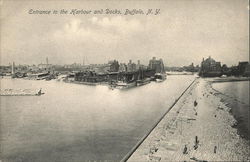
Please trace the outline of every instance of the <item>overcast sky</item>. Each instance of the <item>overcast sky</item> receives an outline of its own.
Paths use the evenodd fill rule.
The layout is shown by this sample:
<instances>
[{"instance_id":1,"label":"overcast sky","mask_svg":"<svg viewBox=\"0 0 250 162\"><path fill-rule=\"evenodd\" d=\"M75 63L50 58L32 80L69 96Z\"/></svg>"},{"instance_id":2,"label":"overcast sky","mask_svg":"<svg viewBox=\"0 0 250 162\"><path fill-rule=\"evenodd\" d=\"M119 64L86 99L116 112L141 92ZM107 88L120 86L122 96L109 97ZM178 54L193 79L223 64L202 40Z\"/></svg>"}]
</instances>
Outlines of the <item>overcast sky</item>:
<instances>
[{"instance_id":1,"label":"overcast sky","mask_svg":"<svg viewBox=\"0 0 250 162\"><path fill-rule=\"evenodd\" d=\"M84 58L86 63L105 63L109 60L116 59L120 62L128 62L130 58L135 62L140 59L143 64L148 64L148 60L154 56L157 58L162 58L166 66L178 66L189 65L190 63L199 64L203 57L210 56L223 63L230 65L238 64L238 61L249 61L249 41L248 18L249 6L247 0L214 0L150 1L143 0L139 1L122 1L118 2L112 1L68 1L50 0L43 1L36 0L32 1L26 0L25 1L15 0L17 1L1 0L1 57L0 59L1 65L14 61L18 64L35 64L44 63L47 56L50 63L57 64L82 63ZM29 14L29 9L38 10L59 10L63 9L68 10L75 9L94 10L107 8L112 9L119 9L123 12L126 9L141 9L146 12L149 9L160 9L160 14L156 15L98 15L91 14L87 15L63 15Z\"/></svg>"}]
</instances>

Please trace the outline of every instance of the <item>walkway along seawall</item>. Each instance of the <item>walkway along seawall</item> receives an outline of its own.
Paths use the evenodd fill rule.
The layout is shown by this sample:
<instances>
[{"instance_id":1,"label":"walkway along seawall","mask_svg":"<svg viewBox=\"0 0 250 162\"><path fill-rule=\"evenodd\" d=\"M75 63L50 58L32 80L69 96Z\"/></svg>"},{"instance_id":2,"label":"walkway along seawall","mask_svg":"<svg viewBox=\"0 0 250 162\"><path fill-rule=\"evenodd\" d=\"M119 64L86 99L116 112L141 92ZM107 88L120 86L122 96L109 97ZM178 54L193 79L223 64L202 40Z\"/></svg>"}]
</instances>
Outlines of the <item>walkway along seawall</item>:
<instances>
[{"instance_id":1,"label":"walkway along seawall","mask_svg":"<svg viewBox=\"0 0 250 162\"><path fill-rule=\"evenodd\" d=\"M195 82L197 79L196 77L192 82L182 93L174 102L170 107L160 118L152 127L148 132L148 133L145 134L137 143L123 158L121 161L122 162L126 162L132 155L143 142L149 135L157 126L162 120L166 115L175 105L185 93Z\"/></svg>"},{"instance_id":2,"label":"walkway along seawall","mask_svg":"<svg viewBox=\"0 0 250 162\"><path fill-rule=\"evenodd\" d=\"M180 99L163 118L147 137L127 160L128 162L147 161L223 161L249 161L250 154L249 150L250 150L249 140L242 138L237 127L237 119L235 119L231 112L232 108L228 107L227 102L223 101L218 92L214 91L211 84L210 79L202 78L198 78Z\"/></svg>"}]
</instances>

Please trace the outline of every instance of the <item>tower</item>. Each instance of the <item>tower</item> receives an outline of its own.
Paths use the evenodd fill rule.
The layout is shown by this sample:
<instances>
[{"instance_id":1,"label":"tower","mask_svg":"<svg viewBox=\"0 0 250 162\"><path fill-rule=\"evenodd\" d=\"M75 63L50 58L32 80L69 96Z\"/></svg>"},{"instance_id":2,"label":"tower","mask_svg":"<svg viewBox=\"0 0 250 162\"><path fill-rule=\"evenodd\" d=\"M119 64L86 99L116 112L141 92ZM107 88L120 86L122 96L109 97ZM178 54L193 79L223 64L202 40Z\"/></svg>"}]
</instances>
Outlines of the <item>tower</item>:
<instances>
[{"instance_id":1,"label":"tower","mask_svg":"<svg viewBox=\"0 0 250 162\"><path fill-rule=\"evenodd\" d=\"M48 57L46 57L46 64L48 65L49 64Z\"/></svg>"}]
</instances>

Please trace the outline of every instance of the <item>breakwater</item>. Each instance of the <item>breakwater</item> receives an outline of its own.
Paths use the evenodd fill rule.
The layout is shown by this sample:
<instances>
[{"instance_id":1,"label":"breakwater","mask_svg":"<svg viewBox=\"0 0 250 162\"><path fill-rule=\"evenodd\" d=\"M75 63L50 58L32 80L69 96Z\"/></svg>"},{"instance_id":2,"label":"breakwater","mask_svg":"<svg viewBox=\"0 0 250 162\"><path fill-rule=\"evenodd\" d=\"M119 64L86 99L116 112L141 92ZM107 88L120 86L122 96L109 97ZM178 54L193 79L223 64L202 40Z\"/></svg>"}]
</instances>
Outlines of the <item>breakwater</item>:
<instances>
[{"instance_id":1,"label":"breakwater","mask_svg":"<svg viewBox=\"0 0 250 162\"><path fill-rule=\"evenodd\" d=\"M146 161L150 160L155 161L188 161L192 160L199 161L247 161L249 156L249 141L243 138L241 138L237 130L234 126L237 122L234 117L230 113L231 109L218 97L218 93L211 88L211 82L206 80L208 79L200 78L193 85L183 96L180 100L153 130L128 160L129 162Z\"/></svg>"},{"instance_id":2,"label":"breakwater","mask_svg":"<svg viewBox=\"0 0 250 162\"><path fill-rule=\"evenodd\" d=\"M181 94L167 110L160 118L152 127L137 143L136 144L123 158L121 161L122 162L126 162L136 150L143 142L148 136L162 120L166 115L174 106L184 94L193 84L196 80L195 78L191 83Z\"/></svg>"}]
</instances>

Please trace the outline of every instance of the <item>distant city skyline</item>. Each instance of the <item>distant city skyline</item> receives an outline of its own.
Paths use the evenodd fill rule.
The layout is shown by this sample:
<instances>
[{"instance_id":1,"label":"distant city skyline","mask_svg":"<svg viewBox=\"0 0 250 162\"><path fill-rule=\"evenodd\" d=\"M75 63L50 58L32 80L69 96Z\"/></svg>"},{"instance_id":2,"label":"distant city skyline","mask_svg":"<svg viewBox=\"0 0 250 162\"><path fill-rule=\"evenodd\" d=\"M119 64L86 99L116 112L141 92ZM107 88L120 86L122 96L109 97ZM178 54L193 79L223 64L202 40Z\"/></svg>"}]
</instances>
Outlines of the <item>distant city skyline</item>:
<instances>
[{"instance_id":1,"label":"distant city skyline","mask_svg":"<svg viewBox=\"0 0 250 162\"><path fill-rule=\"evenodd\" d=\"M99 64L106 63L110 60L117 60L121 63L127 63L131 60L136 63L140 60L141 64L148 65L149 61L153 57L162 58L165 66L184 66L193 63L196 65L201 63L202 59L210 56L222 64L233 65L237 65L239 61L249 61L249 5L247 0L234 0L200 1L196 0L188 1L154 1L133 2L127 1L106 3L101 1L77 1L73 2L61 1L60 4L55 1L39 1L33 2L28 0L23 2L15 0L9 1L1 1L1 52L0 65L7 65L13 61L17 64L33 64L46 63L46 57L51 64L67 64L78 63L82 64L84 58L87 64ZM119 9L140 9L144 10L151 9L160 9L160 14L155 16L137 15L132 16L118 15L49 15L36 15L28 14L29 9L54 10L67 9L69 10L74 9L89 9L91 10L104 8Z\"/></svg>"}]
</instances>

